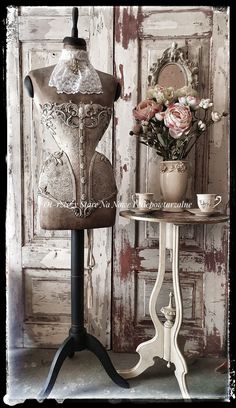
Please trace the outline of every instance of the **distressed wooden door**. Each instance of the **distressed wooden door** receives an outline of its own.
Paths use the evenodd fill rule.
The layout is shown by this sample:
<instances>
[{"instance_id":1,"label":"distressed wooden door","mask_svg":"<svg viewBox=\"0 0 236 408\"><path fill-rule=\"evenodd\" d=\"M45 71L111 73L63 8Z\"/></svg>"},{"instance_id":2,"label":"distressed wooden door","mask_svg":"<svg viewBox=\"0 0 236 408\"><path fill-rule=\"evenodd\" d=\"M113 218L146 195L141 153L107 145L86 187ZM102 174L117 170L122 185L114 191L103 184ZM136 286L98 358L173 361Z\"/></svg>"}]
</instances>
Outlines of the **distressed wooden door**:
<instances>
[{"instance_id":1,"label":"distressed wooden door","mask_svg":"<svg viewBox=\"0 0 236 408\"><path fill-rule=\"evenodd\" d=\"M71 15L72 7L8 7L7 77L8 127L8 171L7 250L8 306L9 344L20 347L54 347L63 341L67 334L70 323L70 231L47 231L40 228L38 220L37 189L40 167L47 154L57 149L51 137L42 131L40 120L32 99L28 97L23 86L24 78L30 70L54 64L57 60L62 48L62 41L65 36L70 36L72 25ZM111 228L94 230L94 252L96 264L92 276L94 296L93 308L86 310L86 321L89 332L96 335L106 347L110 348L111 271ZM97 69L113 74L113 7L79 7L78 31L80 36L86 39L91 60ZM99 150L112 160L112 122L99 145Z\"/></svg>"},{"instance_id":2,"label":"distressed wooden door","mask_svg":"<svg viewBox=\"0 0 236 408\"><path fill-rule=\"evenodd\" d=\"M180 46L187 47L189 59L199 65L200 96L207 98L209 94L213 100L215 109L222 112L228 110L228 61L229 57L228 42L228 10L224 8L200 7L135 7L115 7L115 68L122 85L122 98L116 103L115 122L115 162L120 204L126 206L134 192L154 192L156 199L160 198L158 169L159 160L154 152L139 144L134 137L128 136L133 124L132 110L138 101L145 98L148 74L151 66L174 41ZM185 354L200 355L220 355L226 351L227 303L228 230L226 224L206 226L181 226L180 253L180 278L184 309L180 337ZM158 224L130 221L118 216L114 233L113 308L113 350L118 351L134 351L139 343L154 336L154 328L149 316L148 305L150 294L156 278L158 261ZM222 210L228 210L228 148L229 144L227 119L219 123L214 129L201 139L189 158L191 162L192 169L187 197L196 204L195 197L197 192L221 193L223 200ZM163 287L156 307L161 320L160 308L168 304L168 295L171 288L171 258L167 256L167 271Z\"/></svg>"}]
</instances>

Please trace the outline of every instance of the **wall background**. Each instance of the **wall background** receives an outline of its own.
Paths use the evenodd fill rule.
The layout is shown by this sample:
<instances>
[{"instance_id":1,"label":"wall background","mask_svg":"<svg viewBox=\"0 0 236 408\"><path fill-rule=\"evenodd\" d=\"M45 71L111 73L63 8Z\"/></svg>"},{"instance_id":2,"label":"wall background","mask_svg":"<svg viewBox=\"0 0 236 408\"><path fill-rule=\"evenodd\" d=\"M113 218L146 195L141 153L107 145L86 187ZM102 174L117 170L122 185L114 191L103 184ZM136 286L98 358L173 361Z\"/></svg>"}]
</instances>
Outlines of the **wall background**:
<instances>
[{"instance_id":1,"label":"wall background","mask_svg":"<svg viewBox=\"0 0 236 408\"><path fill-rule=\"evenodd\" d=\"M29 70L56 63L62 48L62 39L71 32L71 7L8 7L7 54L8 152L7 267L8 291L8 321L11 344L18 347L55 347L63 341L70 324L70 231L42 231L38 225L37 184L41 163L47 153L55 150L53 142L42 130L39 125L40 121L32 100L24 93L23 81ZM135 191L153 191L158 199L160 195L157 173L159 161L152 152L140 146L128 135L133 123L132 109L145 94L148 73L151 65L173 41L187 47L190 59L198 63L200 67L200 97L212 97L216 111L228 111L229 45L228 9L207 7L93 7L79 7L78 35L86 39L91 60L97 69L116 75L120 80L122 87L122 97L114 104L114 116L99 148L113 163L121 202L128 202ZM96 264L93 275L94 300L92 309L86 309L86 320L88 331L98 337L107 348L112 348L116 351L134 351L138 343L152 337L153 329L147 309L147 304L156 274L158 262L158 226L133 223L120 218L118 214L114 230L104 229L94 231L95 254ZM220 355L225 353L227 337L228 305L228 230L226 224L209 226L182 228L181 237L180 276L184 302L184 320L181 332L185 353L193 355ZM229 148L228 121L224 120L203 138L191 156L192 176L189 184L188 197L193 200L197 192L219 193L223 196L223 210L228 211ZM157 309L166 304L171 282L168 274Z\"/></svg>"}]
</instances>

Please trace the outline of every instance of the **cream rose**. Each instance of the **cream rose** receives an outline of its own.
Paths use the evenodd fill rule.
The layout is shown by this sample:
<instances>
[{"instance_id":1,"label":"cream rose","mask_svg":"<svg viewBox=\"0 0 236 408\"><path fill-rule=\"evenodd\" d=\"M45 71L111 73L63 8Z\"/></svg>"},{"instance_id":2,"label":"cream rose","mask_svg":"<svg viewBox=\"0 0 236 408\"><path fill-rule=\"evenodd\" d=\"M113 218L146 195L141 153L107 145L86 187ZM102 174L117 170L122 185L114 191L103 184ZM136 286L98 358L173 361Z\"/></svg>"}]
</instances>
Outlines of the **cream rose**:
<instances>
[{"instance_id":1,"label":"cream rose","mask_svg":"<svg viewBox=\"0 0 236 408\"><path fill-rule=\"evenodd\" d=\"M163 103L164 101L164 95L163 93L164 89L163 87L159 85L155 85L154 87L149 87L147 91L147 98L150 99L155 99L156 103L159 104Z\"/></svg>"},{"instance_id":2,"label":"cream rose","mask_svg":"<svg viewBox=\"0 0 236 408\"><path fill-rule=\"evenodd\" d=\"M202 107L204 109L208 109L208 108L213 106L213 104L210 99L201 99L200 104L199 102L199 107Z\"/></svg>"},{"instance_id":3,"label":"cream rose","mask_svg":"<svg viewBox=\"0 0 236 408\"><path fill-rule=\"evenodd\" d=\"M199 98L195 97L196 96L192 96L188 95L190 96L183 96L178 98L180 104L189 106L193 110L194 110L198 109L200 101Z\"/></svg>"},{"instance_id":4,"label":"cream rose","mask_svg":"<svg viewBox=\"0 0 236 408\"><path fill-rule=\"evenodd\" d=\"M176 90L175 93L176 97L189 96L197 96L197 91L192 88L190 84L189 86L185 86L181 88Z\"/></svg>"},{"instance_id":5,"label":"cream rose","mask_svg":"<svg viewBox=\"0 0 236 408\"><path fill-rule=\"evenodd\" d=\"M163 90L164 100L165 105L167 106L174 101L175 96L175 92L173 87L168 87Z\"/></svg>"},{"instance_id":6,"label":"cream rose","mask_svg":"<svg viewBox=\"0 0 236 408\"><path fill-rule=\"evenodd\" d=\"M133 111L133 115L135 118L136 119L145 121L150 119L157 113L162 111L163 107L161 104L158 104L152 100L146 99L138 104L136 108Z\"/></svg>"},{"instance_id":7,"label":"cream rose","mask_svg":"<svg viewBox=\"0 0 236 408\"><path fill-rule=\"evenodd\" d=\"M169 128L169 132L170 134L173 138L177 138L181 137L183 133L188 131L190 127L192 120L192 115L189 107L181 104L180 103L170 104L169 106L165 112L164 121L165 125Z\"/></svg>"},{"instance_id":8,"label":"cream rose","mask_svg":"<svg viewBox=\"0 0 236 408\"><path fill-rule=\"evenodd\" d=\"M211 117L213 121L213 122L217 122L221 120L222 116L222 114L218 113L220 112L214 111L211 113Z\"/></svg>"}]
</instances>

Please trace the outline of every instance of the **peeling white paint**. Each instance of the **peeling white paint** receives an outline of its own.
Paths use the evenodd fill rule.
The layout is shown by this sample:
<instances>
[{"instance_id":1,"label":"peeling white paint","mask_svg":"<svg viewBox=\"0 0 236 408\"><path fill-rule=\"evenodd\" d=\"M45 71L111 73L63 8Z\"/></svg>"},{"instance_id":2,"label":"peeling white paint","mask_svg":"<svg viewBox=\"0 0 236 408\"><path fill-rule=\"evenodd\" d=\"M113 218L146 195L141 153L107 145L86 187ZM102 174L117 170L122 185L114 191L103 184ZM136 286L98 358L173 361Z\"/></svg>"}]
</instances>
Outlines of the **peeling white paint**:
<instances>
[{"instance_id":1,"label":"peeling white paint","mask_svg":"<svg viewBox=\"0 0 236 408\"><path fill-rule=\"evenodd\" d=\"M161 13L151 13L145 20L145 24L143 24L142 36L148 36L153 37L157 36L166 37L171 37L176 36L177 38L180 36L187 36L192 37L208 35L211 31L211 19L207 14L202 11L198 10L193 11L189 11L184 7L182 7L182 13L179 8L177 13L172 10L168 11L164 14L163 11L163 7ZM144 14L146 8L144 6ZM210 11L208 8L208 12Z\"/></svg>"},{"instance_id":2,"label":"peeling white paint","mask_svg":"<svg viewBox=\"0 0 236 408\"><path fill-rule=\"evenodd\" d=\"M225 288L222 284L222 277L224 274L223 272L222 275L218 275L215 273L213 279L211 274L206 274L204 283L206 296L205 297L205 312L207 324L207 335L211 335L215 336L216 334L219 336L222 346L225 336L225 309L226 305L224 300L225 298ZM221 306L224 304L224 307Z\"/></svg>"},{"instance_id":3,"label":"peeling white paint","mask_svg":"<svg viewBox=\"0 0 236 408\"><path fill-rule=\"evenodd\" d=\"M31 100L24 97L23 126L26 164L24 170L28 167L23 188L19 179L21 166L20 143L19 92L21 88L19 82L19 60L22 60L22 73L27 73L28 69L53 63L52 53L60 50L62 45L57 36L69 35L68 27L71 8L61 8L58 13L48 15L46 8L41 8L43 14L39 18L40 8L32 7L27 11L25 7L20 19L20 38L22 42L22 58L19 58L18 44L11 44L11 52L8 57L11 68L10 88L8 94L8 106L17 106L17 110L11 111L8 117L10 139L12 150L9 154L9 168L14 174L9 181L11 206L15 210L13 216L8 214L8 236L11 241L9 256L13 282L14 295L18 296L18 304L13 312L14 320L18 322L20 315L20 300L22 283L21 256L25 268L38 268L42 278L47 272L47 268L60 269L56 279L60 280L64 272L60 268L70 268L70 252L67 232L41 231L37 222L37 208L35 204L33 220L32 202L28 199L34 191L31 184L38 169L41 153L46 147L39 140L37 129L31 129L38 121L38 117L32 115ZM136 140L129 135L133 122L132 111L137 102L137 90L139 80L144 90L149 64L150 50L165 48L170 45L170 37L187 35L189 39L190 54L197 58L198 49L195 36L201 35L201 49L207 62L211 26L210 7L205 7L207 13L186 11L168 13L164 27L163 13L151 13L149 17L144 19L140 33L142 52L142 78L138 78L138 41L132 38L126 50L122 46L122 31L120 43L115 43L116 74L121 77L120 65L123 65L123 98L115 102L115 115L117 122L115 138L116 178L121 199L128 202L137 185L137 173ZM111 280L111 229L96 231L94 239L96 264L92 277L95 301L87 320L90 329L108 345L110 336ZM89 48L94 66L106 72L113 73L113 7L91 8L82 8L80 24L82 33L89 42ZM133 301L135 276L131 274L126 280L121 281L119 258L122 249L129 246L133 249L135 240L147 245L158 243L158 228L149 228L150 235L139 225L139 236L135 235L134 223L120 217L118 209L115 230L115 235L114 286L114 294L119 300L115 305L121 308L126 305L125 318L135 312L135 305ZM218 13L214 27L221 26L221 33L213 32L213 39L217 38L217 42L213 41L213 83L215 108L220 110L226 106L227 97L226 78L228 59L226 50L227 42L222 33L226 30L225 13ZM223 195L223 202L227 201L227 188L226 181L227 160L221 160L227 157L227 133L221 121L214 130L210 151L209 182L208 189ZM225 297L224 292L225 270L222 266L222 273L212 286L216 274L206 272L205 291L207 309L206 324L208 333L213 333L215 323L223 343L224 335L224 323ZM54 344L63 340L67 326L62 324L59 329L52 323L50 330L41 326L38 321L30 321L26 326L24 333L26 345ZM191 272L202 274L204 265L199 254L187 252L180 255L181 267L184 273ZM206 250L220 251L222 247L223 226L206 227ZM158 260L158 248L145 248L139 252L141 267L148 270L156 267ZM158 193L156 166L157 162L152 155L142 155L146 162L150 160L149 187ZM99 148L108 156L112 158L112 134L110 125ZM25 229L22 235L20 222L21 218L20 198L23 190L26 198L24 211L25 221ZM192 230L185 235L186 245L197 244ZM116 321L114 328L126 343L122 331L123 321ZM18 325L16 338L18 343L23 329ZM38 157L32 169L29 165L32 157ZM58 23L64 21L63 29L58 35ZM158 40L150 41L148 35L159 36ZM21 249L21 238L23 234L26 245ZM132 14L137 17L137 7L132 7ZM16 41L17 30L11 38ZM140 172L145 172L141 161ZM204 70L203 76L207 84L207 78ZM124 8L119 17L121 23ZM141 189L147 186L141 183ZM59 296L64 291L59 289ZM45 304L42 308L46 313ZM53 335L52 326L56 331ZM144 58L146 50L148 55ZM56 282L54 288L58 288Z\"/></svg>"},{"instance_id":4,"label":"peeling white paint","mask_svg":"<svg viewBox=\"0 0 236 408\"><path fill-rule=\"evenodd\" d=\"M47 255L40 261L41 266L48 268L59 268L57 269L64 268L62 269L68 268L68 265L70 265L71 256L69 251L64 251L52 250L54 251L49 251Z\"/></svg>"},{"instance_id":5,"label":"peeling white paint","mask_svg":"<svg viewBox=\"0 0 236 408\"><path fill-rule=\"evenodd\" d=\"M170 20L166 20L165 18L165 21L159 21L158 24L158 30L165 30L165 33L168 30L172 30L177 28L178 27L178 23L176 21ZM157 24L156 22L153 22L153 27L152 24L150 24L149 29L156 28Z\"/></svg>"},{"instance_id":6,"label":"peeling white paint","mask_svg":"<svg viewBox=\"0 0 236 408\"><path fill-rule=\"evenodd\" d=\"M22 84L18 83L30 70L55 64L63 46L63 37L70 35L72 26L71 17L72 7L53 8L49 7L23 7L18 22L17 17L18 8L12 8L10 19L11 25L11 47L9 46L8 60L10 68L8 99L8 120L11 150L8 159L13 176L9 179L11 211L8 215L9 235L11 242L11 266L13 292L11 314L14 324L14 340L26 346L35 347L47 344L55 346L64 340L67 334L68 327L59 325L68 319L70 311L69 285L70 277L70 231L43 231L40 227L37 200L37 187L41 164L48 152L55 151L57 147L39 125L40 118L23 86L23 95L20 95ZM106 347L110 348L111 278L111 229L106 228L94 233L94 252L96 264L92 275L94 299L98 299L98 308L94 307L88 311L86 307L86 289L87 275L85 271L85 317L89 332L97 337ZM113 70L113 6L109 7L79 7L79 35L87 40L89 52L95 66L105 72L112 74ZM112 158L112 120L99 148L107 157ZM22 184L21 183L21 143L24 157ZM20 118L22 113L23 144L21 132ZM19 56L18 26L21 44ZM41 326L40 318L44 318L45 326ZM24 289L25 299L23 299L20 288ZM25 198L21 212L21 197ZM21 221L23 217L23 231L21 231ZM21 246L21 236L24 236L24 242ZM21 316L24 300L26 304ZM87 260L87 249L85 255L85 264ZM22 327L25 318L28 322ZM22 278L22 266L25 272ZM54 317L49 311L54 310ZM47 330L47 323L52 325ZM21 70L22 76L17 72Z\"/></svg>"},{"instance_id":7,"label":"peeling white paint","mask_svg":"<svg viewBox=\"0 0 236 408\"><path fill-rule=\"evenodd\" d=\"M220 109L220 113L222 113L222 105L221 101L225 101L227 93L227 89L225 86L225 77L226 73L219 69L222 65L224 67L228 61L225 61L228 56L225 52L226 50L222 47L217 48L217 52L215 60L215 64L218 68L218 69L215 73L215 77L214 80L217 85L214 90L215 95L215 99L217 102L214 107L215 111L216 110ZM222 144L222 140L225 135L224 129L225 125L224 123L225 117L221 122L214 124L213 131L212 130L213 138L213 143L216 148L220 148ZM219 107L216 107L218 103Z\"/></svg>"},{"instance_id":8,"label":"peeling white paint","mask_svg":"<svg viewBox=\"0 0 236 408\"><path fill-rule=\"evenodd\" d=\"M213 84L215 109L220 109L227 101L227 89L225 73L228 66L227 51L223 57L220 48L227 49L224 36L227 30L225 23L225 11L217 20L215 16L217 13L212 7L178 8L178 12L160 6L161 13L157 12L157 7L142 6L140 16L141 26L138 31L139 41L132 39L124 44L121 29L118 33L115 46L116 72L120 74L120 66L123 65L123 99L117 103L116 112L117 123L116 130L116 175L118 182L119 194L125 202L137 187L141 192L147 191L154 192L158 200L160 197L158 160L154 154L141 145L138 157L136 157L136 140L128 135L133 125L132 111L137 103L137 88L141 90L140 99L145 98L149 67L171 43L176 35L179 46L187 46L189 60L201 64L202 97L207 97ZM222 252L222 240L224 233L224 225L215 225L204 228L195 226L181 227L180 252L179 262L181 275L189 279L189 283L195 279L196 288L191 301L198 305L199 317L195 320L198 330L195 337L187 325L182 328L187 339L185 349L204 353L204 340L207 334L214 334L212 321L208 327L211 313L216 311L215 326L219 331L222 346L225 339L225 308L226 304L225 285L225 264L220 259L221 275L215 283L215 289L208 290L218 271L207 272L204 255L205 248L212 257L216 251ZM119 218L115 230L114 292L117 317L114 327L114 333L117 338L117 347L132 347L131 342L125 336L130 329L130 338L134 338L137 333L142 333L141 328L136 326L133 332L128 322L136 320L136 309L140 300L136 292L137 270L141 269L138 274L147 271L147 277L158 268L158 227L142 223L136 223L136 229L133 221L124 225ZM228 136L225 128L221 128L221 123L216 125L214 137L211 141L208 170L207 139L202 139L189 158L192 165L187 196L191 201L196 198L195 194L201 189L206 191L223 195L226 202L227 188L225 181L227 179L226 162L221 160L226 157L225 143ZM146 327L141 327L146 335L153 333ZM207 315L204 321L204 304L206 298ZM122 23L124 13L120 12L118 24ZM171 263L167 256L167 269L171 269ZM217 75L224 76L224 81L221 77L219 88ZM138 245L136 249L137 259L134 255L134 243ZM128 261L132 262L132 272L129 268ZM122 171L125 164L128 171ZM137 168L139 164L139 174L135 173ZM214 299L214 291L219 291ZM135 78L136 71L141 75ZM220 35L217 31L218 26L221 30ZM138 60L141 65L138 72ZM121 250L125 258L120 257ZM218 353L222 352L219 345ZM225 87L222 93L220 87ZM129 36L128 30L124 33Z\"/></svg>"}]
</instances>

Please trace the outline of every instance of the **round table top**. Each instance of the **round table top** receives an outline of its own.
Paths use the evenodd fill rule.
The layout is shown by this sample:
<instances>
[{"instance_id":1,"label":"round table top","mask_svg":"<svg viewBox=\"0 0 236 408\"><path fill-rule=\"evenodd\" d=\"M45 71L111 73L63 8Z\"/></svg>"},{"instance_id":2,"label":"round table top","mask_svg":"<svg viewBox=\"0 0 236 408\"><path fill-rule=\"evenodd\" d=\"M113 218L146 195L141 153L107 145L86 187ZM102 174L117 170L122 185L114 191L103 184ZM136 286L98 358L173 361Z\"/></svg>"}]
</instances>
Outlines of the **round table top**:
<instances>
[{"instance_id":1,"label":"round table top","mask_svg":"<svg viewBox=\"0 0 236 408\"><path fill-rule=\"evenodd\" d=\"M217 213L213 215L205 216L201 216L193 214L185 210L181 212L169 212L161 210L157 210L153 212L149 213L142 213L144 214L136 213L131 210L126 210L119 213L120 216L130 219L140 221L157 222L161 222L177 224L212 224L225 222L229 220L229 216L225 214Z\"/></svg>"}]
</instances>

